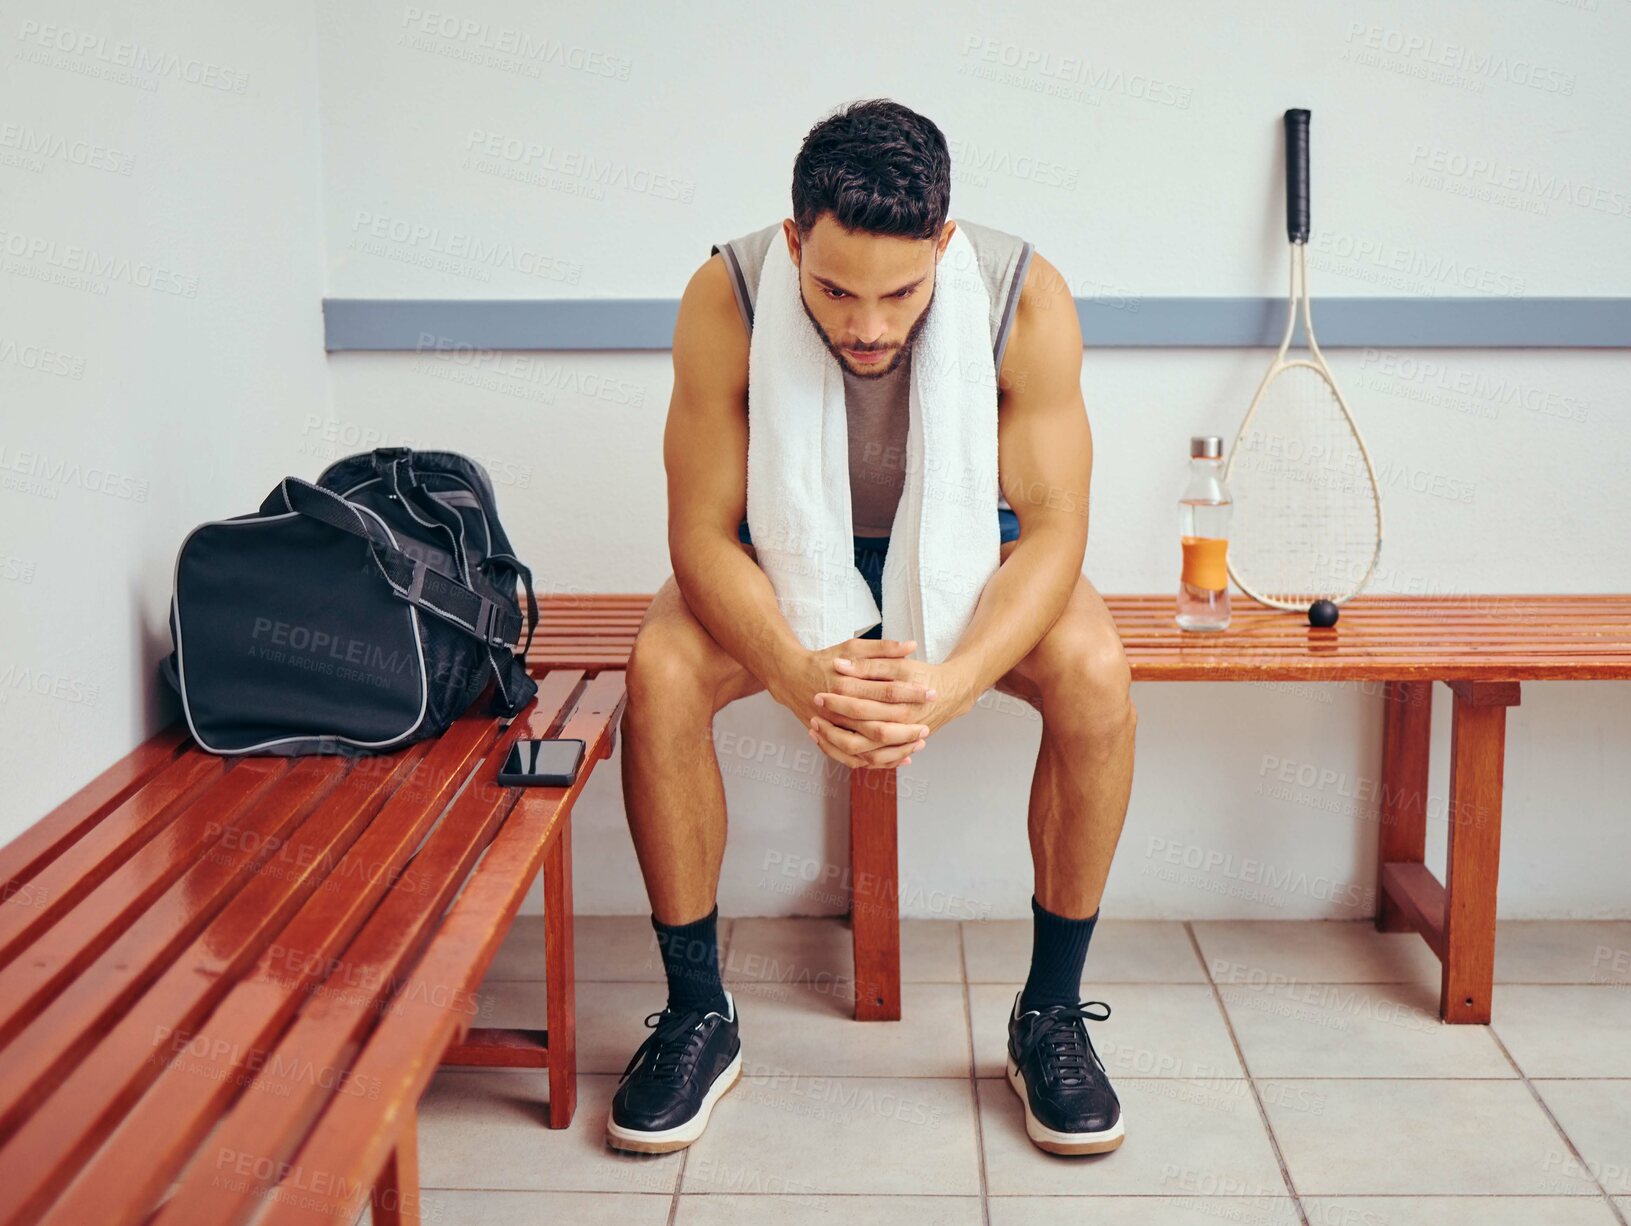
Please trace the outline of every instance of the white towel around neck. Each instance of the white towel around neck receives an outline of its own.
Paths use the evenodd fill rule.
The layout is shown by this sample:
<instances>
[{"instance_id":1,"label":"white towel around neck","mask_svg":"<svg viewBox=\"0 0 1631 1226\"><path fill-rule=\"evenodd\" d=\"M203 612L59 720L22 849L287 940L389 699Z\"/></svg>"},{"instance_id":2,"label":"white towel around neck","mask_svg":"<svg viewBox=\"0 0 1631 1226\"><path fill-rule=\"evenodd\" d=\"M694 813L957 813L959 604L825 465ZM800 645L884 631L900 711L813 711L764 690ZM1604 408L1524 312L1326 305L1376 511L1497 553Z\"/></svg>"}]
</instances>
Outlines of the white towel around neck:
<instances>
[{"instance_id":1,"label":"white towel around neck","mask_svg":"<svg viewBox=\"0 0 1631 1226\"><path fill-rule=\"evenodd\" d=\"M784 242L773 243L760 274L750 346L747 520L758 563L770 579L782 614L804 647L815 651L864 633L881 620L883 638L918 642L912 658L941 663L960 641L987 582L1000 565L996 374L989 331L990 299L970 239L956 229L936 271L934 298L911 355L907 471L882 570L882 611L855 564L844 377L800 303L798 273Z\"/></svg>"}]
</instances>

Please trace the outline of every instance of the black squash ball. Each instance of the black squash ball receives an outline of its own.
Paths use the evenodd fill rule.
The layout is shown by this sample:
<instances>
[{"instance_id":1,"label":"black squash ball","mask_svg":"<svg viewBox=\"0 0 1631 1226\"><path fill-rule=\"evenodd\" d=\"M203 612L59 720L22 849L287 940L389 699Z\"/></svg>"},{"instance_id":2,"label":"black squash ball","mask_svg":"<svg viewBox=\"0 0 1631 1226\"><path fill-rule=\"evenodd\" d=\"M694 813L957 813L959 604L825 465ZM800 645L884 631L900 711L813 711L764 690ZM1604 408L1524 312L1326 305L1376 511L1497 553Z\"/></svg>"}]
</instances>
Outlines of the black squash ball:
<instances>
[{"instance_id":1,"label":"black squash ball","mask_svg":"<svg viewBox=\"0 0 1631 1226\"><path fill-rule=\"evenodd\" d=\"M1311 626L1322 628L1327 628L1335 625L1339 617L1339 610L1337 605L1331 601L1321 599L1310 605L1308 612L1308 620Z\"/></svg>"}]
</instances>

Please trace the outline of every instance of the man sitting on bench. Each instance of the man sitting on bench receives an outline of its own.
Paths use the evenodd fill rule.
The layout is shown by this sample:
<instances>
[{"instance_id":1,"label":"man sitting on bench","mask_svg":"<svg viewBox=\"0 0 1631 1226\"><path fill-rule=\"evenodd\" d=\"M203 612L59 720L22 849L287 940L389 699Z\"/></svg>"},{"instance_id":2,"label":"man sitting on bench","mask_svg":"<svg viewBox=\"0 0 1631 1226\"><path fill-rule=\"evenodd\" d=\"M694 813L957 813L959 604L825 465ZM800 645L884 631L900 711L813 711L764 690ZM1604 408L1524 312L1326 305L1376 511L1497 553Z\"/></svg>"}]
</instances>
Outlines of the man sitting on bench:
<instances>
[{"instance_id":1,"label":"man sitting on bench","mask_svg":"<svg viewBox=\"0 0 1631 1226\"><path fill-rule=\"evenodd\" d=\"M741 1074L736 1002L720 981L716 896L727 826L722 777L710 734L715 713L732 701L764 691L797 716L824 754L851 767L897 768L993 686L1038 708L1043 731L1030 794L1028 831L1034 866L1034 943L1028 977L1008 1016L1009 1081L1024 1102L1028 1135L1051 1153L1103 1153L1122 1141L1120 1105L1085 1026L1108 1015L1108 1006L1079 1000L1084 959L1128 803L1137 723L1123 648L1103 599L1082 574L1093 444L1079 383L1083 342L1070 290L1057 270L1012 234L948 219L950 163L945 137L930 120L886 99L853 104L811 129L794 163L791 218L723 245L693 276L682 298L673 346L675 383L665 436L672 574L650 603L628 663L622 767L628 817L668 978L668 1003L623 1075L607 1124L612 1146L651 1153L683 1148L700 1136L715 1103ZM970 594L971 616L944 659L912 658L919 644L881 638L882 626L811 649L794 631L748 532L749 360L756 295L767 261L789 261L808 323L843 378L855 564L882 610L884 561L911 476L913 351L934 306L945 312L961 277L984 279L993 351L969 356L995 363L996 439L1000 491L973 491L999 522L990 580ZM978 268L940 263L959 228L973 247Z\"/></svg>"}]
</instances>

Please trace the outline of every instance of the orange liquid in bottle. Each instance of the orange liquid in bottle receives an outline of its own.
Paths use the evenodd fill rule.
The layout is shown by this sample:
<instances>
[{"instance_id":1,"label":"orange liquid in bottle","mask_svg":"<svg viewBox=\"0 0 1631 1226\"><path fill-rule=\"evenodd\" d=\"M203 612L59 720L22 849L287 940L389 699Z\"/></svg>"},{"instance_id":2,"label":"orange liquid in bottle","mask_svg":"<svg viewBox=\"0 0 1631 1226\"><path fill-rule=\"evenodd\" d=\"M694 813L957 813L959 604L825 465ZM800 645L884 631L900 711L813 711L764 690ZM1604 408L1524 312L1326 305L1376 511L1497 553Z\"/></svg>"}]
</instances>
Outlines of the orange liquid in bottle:
<instances>
[{"instance_id":1,"label":"orange liquid in bottle","mask_svg":"<svg viewBox=\"0 0 1631 1226\"><path fill-rule=\"evenodd\" d=\"M1186 585L1206 591L1221 591L1227 588L1228 582L1226 558L1227 539L1186 536L1182 538L1183 560L1181 578Z\"/></svg>"}]
</instances>

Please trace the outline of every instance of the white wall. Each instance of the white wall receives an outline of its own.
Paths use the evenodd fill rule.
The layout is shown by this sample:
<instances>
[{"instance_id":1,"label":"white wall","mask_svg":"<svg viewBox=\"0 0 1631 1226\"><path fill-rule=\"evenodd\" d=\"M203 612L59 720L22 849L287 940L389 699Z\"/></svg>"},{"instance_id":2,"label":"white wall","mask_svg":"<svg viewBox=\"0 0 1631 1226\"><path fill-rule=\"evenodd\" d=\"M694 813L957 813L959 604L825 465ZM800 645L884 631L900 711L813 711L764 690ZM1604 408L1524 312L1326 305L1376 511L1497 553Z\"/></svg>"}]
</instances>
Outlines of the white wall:
<instances>
[{"instance_id":1,"label":"white wall","mask_svg":"<svg viewBox=\"0 0 1631 1226\"><path fill-rule=\"evenodd\" d=\"M0 645L0 841L8 840L178 712L155 669L169 647L168 606L175 549L193 524L251 510L296 460L292 422L330 411L321 332L323 237L314 14L309 4L248 8L182 0L160 4L33 1L0 14L5 69L0 74Z\"/></svg>"},{"instance_id":2,"label":"white wall","mask_svg":"<svg viewBox=\"0 0 1631 1226\"><path fill-rule=\"evenodd\" d=\"M1326 294L1631 294L1631 93L1618 56L1631 38L1631 9L1611 3L1303 5L1213 5L1157 4L894 5L822 10L736 4L648 10L637 23L587 7L539 13L522 3L332 9L322 19L331 291L338 296L675 296L712 244L787 215L791 161L804 131L841 100L886 94L926 112L948 133L957 165L952 212L1027 235L1087 295L1136 311L1147 296L1278 294L1285 278L1279 115L1292 104L1315 112L1314 284ZM1631 591L1621 511L1631 356L1624 352L1353 352L1333 355L1387 480L1388 543L1376 591ZM1138 685L1139 755L1129 819L1107 902L1121 916L1347 916L1371 910L1381 709L1375 686ZM335 433L363 445L383 437L478 445L511 464L500 494L517 545L557 590L653 590L667 574L660 439L670 380L666 354L536 354L457 359L375 355L335 357ZM1614 866L1631 859L1628 756L1607 751L1631 732L1631 689L1620 683L1531 684L1510 717L1506 851L1500 901L1503 915L1631 915L1631 892ZM1087 573L1104 591L1169 590L1177 562L1174 509L1191 432L1232 433L1266 358L1262 351L1089 351L1083 379L1098 451ZM916 914L1025 915L1030 879L1023 818L1039 728L1033 715L994 694L901 772L905 909ZM763 696L728 707L715 726L732 824L721 907L737 914L840 911L846 842L842 774L822 776L794 719ZM578 904L589 912L646 909L610 762L580 802ZM1432 841L1442 842L1449 708L1438 696ZM1267 785L1310 764L1337 781L1284 794ZM488 140L539 150L481 159ZM489 261L459 257L478 245L514 255Z\"/></svg>"},{"instance_id":3,"label":"white wall","mask_svg":"<svg viewBox=\"0 0 1631 1226\"><path fill-rule=\"evenodd\" d=\"M1137 311L1148 296L1277 294L1283 286L1279 114L1293 104L1315 111L1314 286L1328 295L1631 295L1631 91L1617 58L1631 36L1631 10L1618 3L1303 5L1289 24L1282 5L1125 4L905 5L809 10L728 4L613 9L457 0L449 5L331 5L318 16L327 294L343 297L675 297L712 244L785 216L792 159L804 131L841 100L886 94L929 114L954 143L954 213L1029 236L1084 295ZM176 513L128 564L147 637L123 646L98 716L148 679L163 642L162 594L177 533L200 518L243 507L284 470L313 474L335 456L391 441L457 448L488 463L514 541L550 590L653 590L667 574L661 434L671 375L667 354L337 355L327 361L333 406L307 390L318 355L314 234L277 251L256 302L280 327L213 329L209 348L301 381L260 388L262 466L227 464L171 493ZM1388 546L1375 591L1631 591L1620 502L1627 457L1628 352L1346 351L1332 355L1387 480ZM1120 916L1349 916L1370 912L1381 710L1375 686L1138 685L1140 748L1129 822L1106 902ZM1627 754L1631 691L1622 683L1531 683L1510 718L1503 916L1631 916ZM1231 434L1267 355L1260 351L1088 351L1083 379L1098 455L1087 573L1104 591L1167 591L1176 579L1175 507L1190 433ZM915 915L1024 915L1031 884L1023 824L1036 717L995 693L901 772L904 907ZM840 911L846 854L842 773L823 774L794 719L763 696L728 707L715 726L732 822L721 908L735 914ZM579 806L577 901L584 912L644 912L613 761L602 764ZM125 214L177 196L209 215L258 208L287 220L318 155L280 128L290 158L277 174L206 181L202 153L189 160L190 186L122 184ZM185 26L253 68L294 38L212 17ZM245 390L223 380L213 393L143 408L196 430ZM264 221L199 239L194 268L245 258ZM1449 708L1438 696L1432 842L1441 843ZM120 391L177 369L149 345L118 372ZM55 644L60 612L35 611L11 641ZM1326 773L1323 787L1274 791L1281 764ZM535 157L478 157L487 138L538 143ZM30 761L30 819L60 788ZM269 139L232 127L223 159ZM35 319L50 290L12 279ZM13 756L21 726L14 699L0 711ZM85 322L49 330L95 350ZM90 188L58 191L47 205L82 205ZM128 231L144 252L163 214ZM37 573L23 601L61 587ZM47 539L71 539L43 503ZM93 84L72 78L54 91L83 98ZM284 111L309 115L309 82ZM8 513L31 501L1 490ZM73 384L73 404L101 401Z\"/></svg>"}]
</instances>

